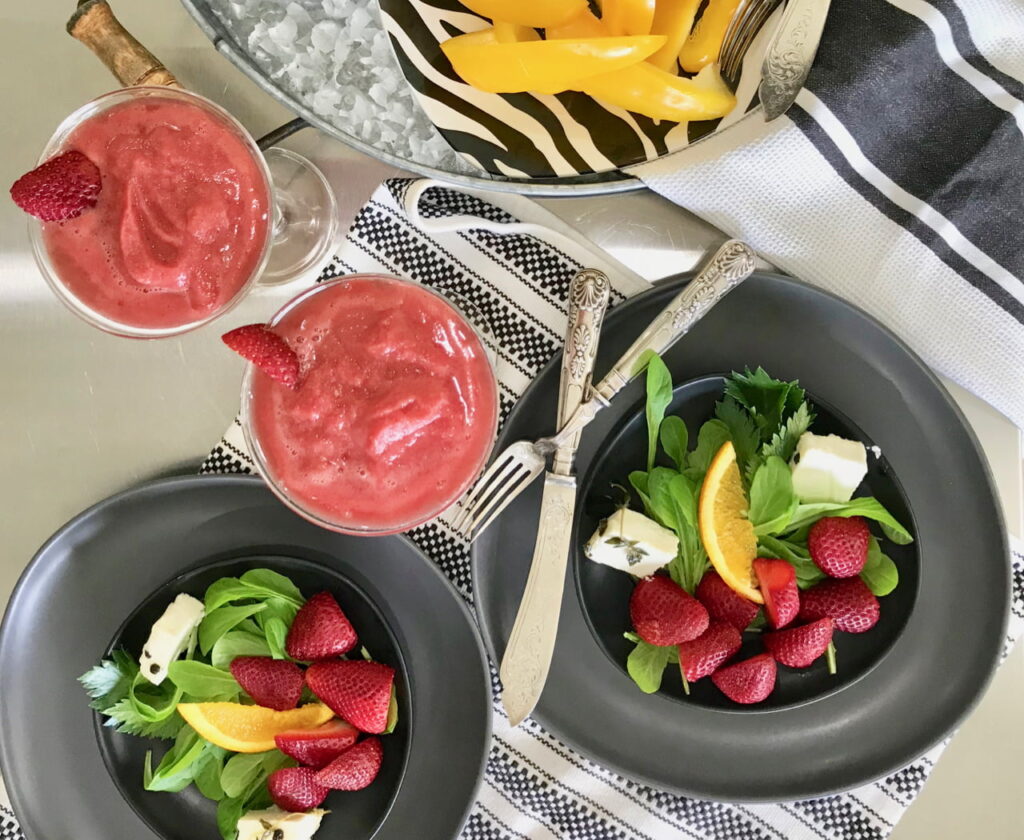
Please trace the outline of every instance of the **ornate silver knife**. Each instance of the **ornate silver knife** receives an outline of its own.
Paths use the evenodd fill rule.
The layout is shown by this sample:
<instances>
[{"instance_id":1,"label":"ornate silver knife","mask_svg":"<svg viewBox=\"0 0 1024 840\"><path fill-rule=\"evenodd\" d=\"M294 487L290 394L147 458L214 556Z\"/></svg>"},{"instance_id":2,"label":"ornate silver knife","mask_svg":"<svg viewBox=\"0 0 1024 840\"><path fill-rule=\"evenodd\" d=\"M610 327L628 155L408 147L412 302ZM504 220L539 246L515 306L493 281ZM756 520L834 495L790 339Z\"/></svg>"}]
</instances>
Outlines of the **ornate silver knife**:
<instances>
[{"instance_id":1,"label":"ornate silver knife","mask_svg":"<svg viewBox=\"0 0 1024 840\"><path fill-rule=\"evenodd\" d=\"M503 685L502 703L513 726L518 725L535 707L545 684L556 640L576 497L576 480L572 470L579 437L579 432L568 437L555 451L551 470L546 472L537 538L531 568L522 600L500 667L500 674ZM557 429L575 412L589 389L602 321L608 304L610 289L608 278L601 271L586 269L577 274L570 285L568 326L562 364L557 416Z\"/></svg>"},{"instance_id":2,"label":"ornate silver knife","mask_svg":"<svg viewBox=\"0 0 1024 840\"><path fill-rule=\"evenodd\" d=\"M762 79L758 93L764 112L766 121L774 120L788 110L804 85L820 43L831 0L788 0L777 31L769 44L762 67Z\"/></svg>"}]
</instances>

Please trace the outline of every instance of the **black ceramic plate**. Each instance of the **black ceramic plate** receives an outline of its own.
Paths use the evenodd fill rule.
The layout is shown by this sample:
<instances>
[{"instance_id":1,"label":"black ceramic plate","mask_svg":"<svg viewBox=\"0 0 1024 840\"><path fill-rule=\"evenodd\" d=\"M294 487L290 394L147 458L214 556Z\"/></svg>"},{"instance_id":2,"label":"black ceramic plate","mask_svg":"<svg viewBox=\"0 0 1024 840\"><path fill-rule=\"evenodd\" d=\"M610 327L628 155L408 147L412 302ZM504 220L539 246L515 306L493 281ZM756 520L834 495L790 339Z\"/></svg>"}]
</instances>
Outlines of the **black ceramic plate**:
<instances>
[{"instance_id":1,"label":"black ceramic plate","mask_svg":"<svg viewBox=\"0 0 1024 840\"><path fill-rule=\"evenodd\" d=\"M376 659L395 666L400 721L395 733L382 739L386 760L375 784L356 794L333 794L321 833L353 840L406 840L410 837L448 840L459 833L481 779L490 735L490 679L485 657L468 608L434 565L403 537L364 538L340 536L307 523L284 508L256 477L192 477L155 482L108 499L75 518L44 545L23 576L11 598L0 633L0 764L16 811L30 838L115 838L218 839L212 804L192 790L179 794L147 793L140 788L144 749L163 750L165 742L148 742L101 727L76 679L112 647L123 644L137 650L154 619L179 590L200 595L214 579L263 565L289 575L307 596L324 588L335 594ZM445 656L438 656L438 639L444 639Z\"/></svg>"},{"instance_id":2,"label":"black ceramic plate","mask_svg":"<svg viewBox=\"0 0 1024 840\"><path fill-rule=\"evenodd\" d=\"M824 795L864 784L910 762L951 731L980 698L999 659L1007 617L1009 590L1006 538L994 487L976 439L952 399L920 359L875 320L837 298L787 278L762 274L752 277L717 306L664 357L677 384L760 364L780 379L798 378L823 411L825 424L878 445L883 454L867 485L908 522L917 537L912 549L892 552L903 577L899 590L882 602L886 617L872 643L849 649L840 690L832 690L812 671L808 686L789 679L777 707L739 714L722 706L708 693L683 701L671 685L656 695L643 695L627 676L611 627L625 631L629 616L622 599L629 580L610 581L606 592L574 544L553 664L534 717L567 743L620 773L655 786L691 796L737 801L787 800ZM485 637L497 660L505 648L531 560L541 488L539 482L521 495L475 543L473 557L475 599ZM630 423L643 405L643 382L632 383L584 433L576 465L582 486L575 533L587 536L604 503L602 481L617 468L613 438L627 450L637 442ZM596 365L600 377L688 279L682 276L618 307L606 320ZM538 378L510 416L497 447L552 433L559 372L557 358ZM696 384L676 391L684 415L693 411L692 421L708 416L709 386Z\"/></svg>"}]
</instances>

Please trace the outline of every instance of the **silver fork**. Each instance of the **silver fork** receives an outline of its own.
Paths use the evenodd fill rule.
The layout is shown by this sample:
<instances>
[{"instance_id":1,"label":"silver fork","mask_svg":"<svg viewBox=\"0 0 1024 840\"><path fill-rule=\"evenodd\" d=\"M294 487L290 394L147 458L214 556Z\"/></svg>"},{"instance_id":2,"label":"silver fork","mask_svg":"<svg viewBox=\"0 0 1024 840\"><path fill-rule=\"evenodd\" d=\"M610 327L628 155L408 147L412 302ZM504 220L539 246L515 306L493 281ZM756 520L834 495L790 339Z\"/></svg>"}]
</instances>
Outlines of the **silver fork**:
<instances>
[{"instance_id":1,"label":"silver fork","mask_svg":"<svg viewBox=\"0 0 1024 840\"><path fill-rule=\"evenodd\" d=\"M731 88L735 89L738 83L743 60L752 43L768 18L780 4L782 0L744 0L735 13L726 31L720 53L719 63L722 77Z\"/></svg>"},{"instance_id":2,"label":"silver fork","mask_svg":"<svg viewBox=\"0 0 1024 840\"><path fill-rule=\"evenodd\" d=\"M677 342L713 306L732 289L754 271L756 255L749 246L737 240L729 240L719 248L707 264L659 314L600 382L592 388L588 400L578 408L556 435L532 442L519 440L500 453L463 499L461 509L452 523L454 529L469 540L475 539L545 468L547 457L581 430L640 372L640 363L648 350L661 355Z\"/></svg>"}]
</instances>

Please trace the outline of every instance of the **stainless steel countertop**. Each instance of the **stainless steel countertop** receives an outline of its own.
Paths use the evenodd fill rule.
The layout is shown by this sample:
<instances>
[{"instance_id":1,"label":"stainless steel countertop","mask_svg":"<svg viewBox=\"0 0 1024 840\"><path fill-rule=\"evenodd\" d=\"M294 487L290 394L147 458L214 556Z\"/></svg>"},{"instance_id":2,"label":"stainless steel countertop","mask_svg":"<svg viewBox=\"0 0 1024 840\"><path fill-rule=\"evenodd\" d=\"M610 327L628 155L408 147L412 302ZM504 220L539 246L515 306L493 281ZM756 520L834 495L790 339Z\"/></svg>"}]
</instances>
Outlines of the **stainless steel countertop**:
<instances>
[{"instance_id":1,"label":"stainless steel countertop","mask_svg":"<svg viewBox=\"0 0 1024 840\"><path fill-rule=\"evenodd\" d=\"M69 314L52 296L36 270L28 245L25 219L9 201L0 201L0 436L0 509L5 513L5 549L0 561L0 604L4 603L22 568L45 539L76 512L107 495L158 475L192 470L235 415L242 365L223 349L218 336L231 326L264 319L297 289L295 284L259 290L216 326L177 339L132 343L100 333ZM896 840L976 837L982 819L987 840L1021 840L1020 802L1024 796L1024 646L1018 646L975 713L962 729L921 796L891 836ZM0 87L5 116L0 129L0 181L7 185L30 166L57 123L77 106L116 85L98 61L64 33L64 24L73 7L71 0L38 0L32 3L7 3L0 15ZM692 267L709 247L725 238L719 231L646 191L616 198L549 201L544 204L651 281ZM291 116L217 54L175 0L114 0L117 14L187 85L226 106L257 136L288 120ZM954 389L984 444L1002 494L1012 532L1021 534L1021 451L1019 434L1007 420L962 390ZM285 144L317 160L337 189L344 224L383 178L396 173L308 129Z\"/></svg>"}]
</instances>

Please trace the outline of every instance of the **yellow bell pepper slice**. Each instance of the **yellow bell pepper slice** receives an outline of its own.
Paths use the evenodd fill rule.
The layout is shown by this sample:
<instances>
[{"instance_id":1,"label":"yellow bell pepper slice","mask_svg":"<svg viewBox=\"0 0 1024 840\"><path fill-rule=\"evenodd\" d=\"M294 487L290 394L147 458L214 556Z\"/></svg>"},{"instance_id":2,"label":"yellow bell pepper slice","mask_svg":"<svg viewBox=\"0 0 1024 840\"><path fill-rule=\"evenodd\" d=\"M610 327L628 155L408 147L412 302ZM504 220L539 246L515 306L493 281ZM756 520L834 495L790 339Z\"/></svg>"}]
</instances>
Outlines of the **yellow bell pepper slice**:
<instances>
[{"instance_id":1,"label":"yellow bell pepper slice","mask_svg":"<svg viewBox=\"0 0 1024 840\"><path fill-rule=\"evenodd\" d=\"M585 79L580 85L579 90L599 100L655 119L676 122L715 119L725 116L735 107L736 98L722 80L715 66L709 66L692 78L683 78L658 68L647 62L642 62L617 71Z\"/></svg>"},{"instance_id":2,"label":"yellow bell pepper slice","mask_svg":"<svg viewBox=\"0 0 1024 840\"><path fill-rule=\"evenodd\" d=\"M666 45L649 59L653 65L665 71L676 73L679 54L690 34L701 0L659 0L656 5L650 34L666 36Z\"/></svg>"},{"instance_id":3,"label":"yellow bell pepper slice","mask_svg":"<svg viewBox=\"0 0 1024 840\"><path fill-rule=\"evenodd\" d=\"M497 43L492 29L455 37L441 44L442 50L463 80L477 89L494 93L531 92L555 94L572 88L574 84L585 78L611 72L640 62L665 45L664 36L649 36L559 39L514 43ZM491 33L489 42L486 32Z\"/></svg>"},{"instance_id":4,"label":"yellow bell pepper slice","mask_svg":"<svg viewBox=\"0 0 1024 840\"><path fill-rule=\"evenodd\" d=\"M560 25L575 17L587 7L587 0L462 0L463 5L479 15L492 19L530 27L543 28Z\"/></svg>"},{"instance_id":5,"label":"yellow bell pepper slice","mask_svg":"<svg viewBox=\"0 0 1024 840\"><path fill-rule=\"evenodd\" d=\"M612 35L642 35L651 34L652 26L655 13L655 0L599 0L598 4L601 10L601 19Z\"/></svg>"},{"instance_id":6,"label":"yellow bell pepper slice","mask_svg":"<svg viewBox=\"0 0 1024 840\"><path fill-rule=\"evenodd\" d=\"M582 13L568 22L559 26L548 28L545 33L549 39L596 38L609 36L613 33L608 30L603 21L597 18L589 9L585 9Z\"/></svg>"},{"instance_id":7,"label":"yellow bell pepper slice","mask_svg":"<svg viewBox=\"0 0 1024 840\"><path fill-rule=\"evenodd\" d=\"M511 43L531 41L536 41L541 39L539 34L534 28L511 23L498 21L494 21L493 26L494 37L497 42L502 43Z\"/></svg>"},{"instance_id":8,"label":"yellow bell pepper slice","mask_svg":"<svg viewBox=\"0 0 1024 840\"><path fill-rule=\"evenodd\" d=\"M680 51L678 60L686 72L696 72L708 65L718 61L727 28L742 0L710 0L707 7Z\"/></svg>"}]
</instances>

